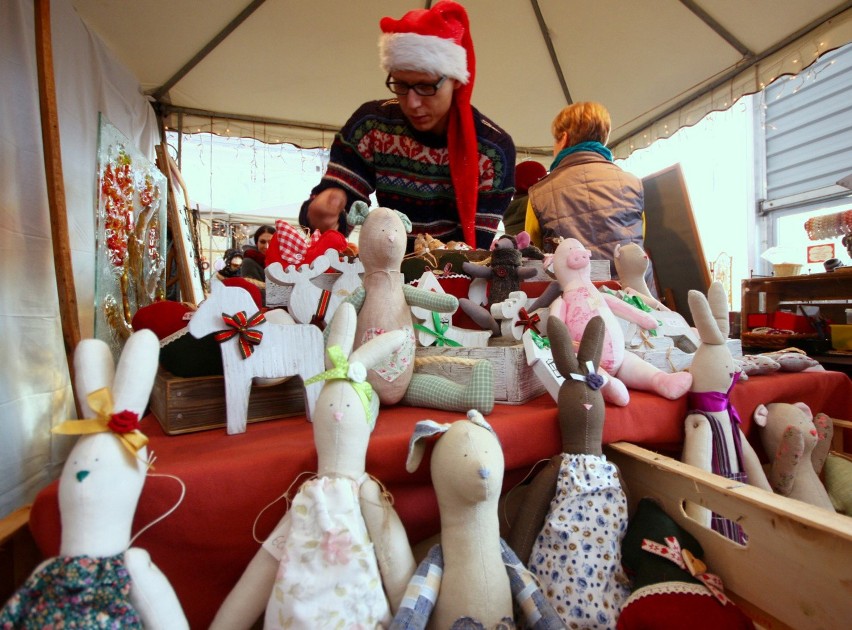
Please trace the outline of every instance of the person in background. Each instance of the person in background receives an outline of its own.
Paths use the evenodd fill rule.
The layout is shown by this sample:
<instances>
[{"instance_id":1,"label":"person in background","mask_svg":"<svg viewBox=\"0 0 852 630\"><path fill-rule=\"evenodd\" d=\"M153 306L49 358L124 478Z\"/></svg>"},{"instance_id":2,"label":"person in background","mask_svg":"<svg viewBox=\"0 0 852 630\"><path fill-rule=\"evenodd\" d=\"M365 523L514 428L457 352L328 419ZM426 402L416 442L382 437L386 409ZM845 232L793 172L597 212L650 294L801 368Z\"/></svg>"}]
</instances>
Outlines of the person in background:
<instances>
[{"instance_id":1,"label":"person in background","mask_svg":"<svg viewBox=\"0 0 852 630\"><path fill-rule=\"evenodd\" d=\"M380 63L387 76L385 85L396 97L366 103L359 107L333 139L327 171L301 208L299 223L322 232L335 229L349 234L344 214L357 199L370 204L369 197L374 192L379 205L400 211L410 219L413 228L409 236L408 251L412 251L416 236L427 233L444 242L456 240L480 249L489 248L514 190L515 147L510 135L470 105L476 70L474 50L466 9L453 1L441 0L429 9L412 10L399 19L384 17L380 23Z\"/></svg>"},{"instance_id":2,"label":"person in background","mask_svg":"<svg viewBox=\"0 0 852 630\"><path fill-rule=\"evenodd\" d=\"M528 203L528 189L547 175L547 169L540 163L533 160L527 160L515 165L515 195L504 213L503 220L505 233L514 236L525 229L525 219Z\"/></svg>"},{"instance_id":3,"label":"person in background","mask_svg":"<svg viewBox=\"0 0 852 630\"><path fill-rule=\"evenodd\" d=\"M262 283L261 289L265 284L266 253L270 242L275 232L275 227L268 225L262 225L255 232L253 237L254 245L248 244L243 246L243 260L240 272L242 277Z\"/></svg>"},{"instance_id":4,"label":"person in background","mask_svg":"<svg viewBox=\"0 0 852 630\"><path fill-rule=\"evenodd\" d=\"M548 176L530 188L525 227L533 243L547 253L553 252L560 239L572 237L578 240L591 250L593 259L609 260L612 278L618 278L613 261L616 245L633 242L644 248L644 192L641 180L614 164L612 153L606 145L611 127L610 113L601 103L579 102L568 106L561 110L552 123L555 157ZM652 268L650 263L645 277L649 288L657 298Z\"/></svg>"},{"instance_id":5,"label":"person in background","mask_svg":"<svg viewBox=\"0 0 852 630\"><path fill-rule=\"evenodd\" d=\"M243 260L243 255L241 251L237 249L228 249L223 256L224 266L217 272L220 279L224 278L239 277L241 274L241 267Z\"/></svg>"}]
</instances>

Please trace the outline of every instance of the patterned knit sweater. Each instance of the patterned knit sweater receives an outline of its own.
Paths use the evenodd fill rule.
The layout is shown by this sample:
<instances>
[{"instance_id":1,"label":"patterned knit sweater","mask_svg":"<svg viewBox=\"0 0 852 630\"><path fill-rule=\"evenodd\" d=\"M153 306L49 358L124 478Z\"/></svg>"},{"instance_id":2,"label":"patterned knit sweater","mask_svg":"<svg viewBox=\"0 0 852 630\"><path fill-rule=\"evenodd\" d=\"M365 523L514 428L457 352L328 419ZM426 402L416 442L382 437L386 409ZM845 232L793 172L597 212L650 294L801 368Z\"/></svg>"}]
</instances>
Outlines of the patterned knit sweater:
<instances>
[{"instance_id":1,"label":"patterned knit sweater","mask_svg":"<svg viewBox=\"0 0 852 630\"><path fill-rule=\"evenodd\" d=\"M450 173L446 138L413 129L402 112L397 99L364 103L352 116L336 136L331 147L328 168L318 185L312 190L311 197L330 187L339 187L347 192L347 210L355 200L369 201L368 196L375 191L378 205L402 211L411 220L413 228L409 236L408 251L412 250L415 237L423 232L445 242L452 240L463 241ZM477 110L473 110L478 143L480 175L476 227L477 249L488 249L494 237L500 220L514 192L515 147L510 136ZM307 225L307 206L310 199L303 204L300 214L300 224ZM345 218L341 217L340 232L348 233Z\"/></svg>"}]
</instances>

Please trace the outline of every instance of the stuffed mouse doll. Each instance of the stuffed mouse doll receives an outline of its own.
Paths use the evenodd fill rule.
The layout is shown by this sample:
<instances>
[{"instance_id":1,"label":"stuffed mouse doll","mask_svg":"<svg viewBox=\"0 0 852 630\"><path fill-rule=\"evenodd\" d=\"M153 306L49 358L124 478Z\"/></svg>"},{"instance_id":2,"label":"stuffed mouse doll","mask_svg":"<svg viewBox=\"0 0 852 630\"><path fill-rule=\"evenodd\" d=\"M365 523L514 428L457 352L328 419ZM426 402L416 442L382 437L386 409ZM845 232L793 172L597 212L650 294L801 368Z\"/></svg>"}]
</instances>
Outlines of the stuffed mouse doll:
<instances>
[{"instance_id":1,"label":"stuffed mouse doll","mask_svg":"<svg viewBox=\"0 0 852 630\"><path fill-rule=\"evenodd\" d=\"M802 501L832 511L834 507L828 494L819 477L829 452L833 433L833 421L824 414L814 415L805 403L772 403L758 406L752 416L757 426L763 447L770 459L768 470L768 479L774 491L778 494Z\"/></svg>"},{"instance_id":2,"label":"stuffed mouse doll","mask_svg":"<svg viewBox=\"0 0 852 630\"><path fill-rule=\"evenodd\" d=\"M570 332L561 320L552 317L548 322L548 332L555 364L564 378L558 397L558 415L562 441L562 453L553 457L531 482L508 535L507 542L538 579L547 598L568 627L612 628L628 593L627 582L621 567L620 546L627 524L627 502L616 467L602 454L602 434L606 409L601 390L603 378L597 371L605 334L603 319L597 316L590 319L575 357Z\"/></svg>"},{"instance_id":3,"label":"stuffed mouse doll","mask_svg":"<svg viewBox=\"0 0 852 630\"><path fill-rule=\"evenodd\" d=\"M0 612L0 628L89 628L94 627L164 629L181 629L189 626L172 586L143 548L131 547L131 529L136 507L144 485L148 468L147 438L138 430L138 420L146 409L158 365L159 341L151 330L140 330L128 337L116 368L108 345L99 339L82 339L74 352L75 386L85 420L68 420L55 428L53 432L80 436L69 454L59 480L59 501L62 531L59 555L42 563Z\"/></svg>"},{"instance_id":4,"label":"stuffed mouse doll","mask_svg":"<svg viewBox=\"0 0 852 630\"><path fill-rule=\"evenodd\" d=\"M382 493L379 484L366 473L365 464L370 435L376 423L380 401L366 380L367 370L400 348L406 335L400 330L382 335L352 351L357 319L353 306L344 302L336 311L329 328L327 349L330 369L314 378L323 383L312 422L318 458L317 476L303 483L285 515L263 544L219 610L210 629L250 628L265 609L265 628L326 628L335 618L354 627L373 628L389 622L415 567L405 530L395 510Z\"/></svg>"},{"instance_id":5,"label":"stuffed mouse doll","mask_svg":"<svg viewBox=\"0 0 852 630\"><path fill-rule=\"evenodd\" d=\"M414 372L415 337L411 306L418 306L432 311L451 313L459 306L457 298L449 294L432 292L402 283L401 265L411 225L406 216L392 209L381 207L370 209L365 202L355 201L346 218L351 225L360 225L360 258L364 266L363 285L344 300L354 305L358 315L355 348L388 331L401 330L405 333L405 340L401 348L386 360L369 371L368 379L382 403L388 405L400 402L407 405L463 412L474 407L486 414L493 410L494 402L492 365L486 360L477 361L472 368L469 383L463 384L435 375Z\"/></svg>"},{"instance_id":6,"label":"stuffed mouse doll","mask_svg":"<svg viewBox=\"0 0 852 630\"><path fill-rule=\"evenodd\" d=\"M393 630L468 628L514 628L515 617L527 627L541 630L563 628L563 624L543 595L535 579L499 535L498 501L502 488L504 465L502 448L494 431L478 411L470 410L466 419L449 424L439 424L431 420L418 421L410 441L407 470L414 473L425 454L425 438L439 434L431 455L431 476L438 502L441 521L441 543L432 547L418 568L408 587L402 605L391 626Z\"/></svg>"},{"instance_id":7,"label":"stuffed mouse doll","mask_svg":"<svg viewBox=\"0 0 852 630\"><path fill-rule=\"evenodd\" d=\"M459 306L475 323L485 330L491 330L494 336L501 335L501 324L491 315L490 306L507 300L513 292L519 291L522 281L533 277L537 273L535 267L523 266L522 254L517 239L510 235L503 235L495 241L488 265L479 265L469 262L463 263L464 272L473 278L481 278L489 281L488 308L467 298L460 298Z\"/></svg>"}]
</instances>

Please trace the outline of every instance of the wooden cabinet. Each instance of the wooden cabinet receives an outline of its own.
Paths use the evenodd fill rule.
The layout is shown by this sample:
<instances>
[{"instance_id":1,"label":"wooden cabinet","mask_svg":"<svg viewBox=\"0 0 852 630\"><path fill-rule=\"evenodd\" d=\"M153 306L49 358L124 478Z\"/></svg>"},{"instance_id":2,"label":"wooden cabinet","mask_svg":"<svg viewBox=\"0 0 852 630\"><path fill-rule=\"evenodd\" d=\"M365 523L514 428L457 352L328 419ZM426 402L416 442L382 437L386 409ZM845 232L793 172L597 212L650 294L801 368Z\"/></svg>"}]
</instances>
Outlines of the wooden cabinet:
<instances>
[{"instance_id":1,"label":"wooden cabinet","mask_svg":"<svg viewBox=\"0 0 852 630\"><path fill-rule=\"evenodd\" d=\"M821 315L836 323L845 323L845 309L852 305L852 269L849 271L844 271L784 277L756 277L742 281L742 332L748 332L756 326L749 324L749 315L760 313L772 314L782 308L796 313L798 304L819 304Z\"/></svg>"}]
</instances>

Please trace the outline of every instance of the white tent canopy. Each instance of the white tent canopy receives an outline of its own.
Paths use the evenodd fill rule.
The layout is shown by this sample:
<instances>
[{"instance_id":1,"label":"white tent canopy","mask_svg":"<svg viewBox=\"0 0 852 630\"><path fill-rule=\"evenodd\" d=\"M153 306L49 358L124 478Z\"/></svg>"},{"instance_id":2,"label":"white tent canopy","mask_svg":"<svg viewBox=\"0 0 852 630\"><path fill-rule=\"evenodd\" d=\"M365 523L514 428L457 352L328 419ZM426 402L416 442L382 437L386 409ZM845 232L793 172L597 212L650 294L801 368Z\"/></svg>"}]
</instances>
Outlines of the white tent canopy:
<instances>
[{"instance_id":1,"label":"white tent canopy","mask_svg":"<svg viewBox=\"0 0 852 630\"><path fill-rule=\"evenodd\" d=\"M551 151L550 123L557 112L569 102L598 101L606 105L614 118L611 144L619 157L699 120L711 109L726 109L743 94L757 91L781 74L798 72L826 51L852 40L852 2L845 0L638 0L461 0L469 13L477 60L473 103L514 137L520 156ZM72 0L76 10L138 78L143 89L171 111L184 113L183 122L194 130L211 130L211 114L234 117L221 124L246 134L308 146L328 146L333 135L359 103L386 95L377 55L378 23L382 16L400 17L408 10L433 3L401 0L302 0L219 0L212 2L157 0L112 1ZM169 124L178 125L177 113Z\"/></svg>"}]
</instances>

